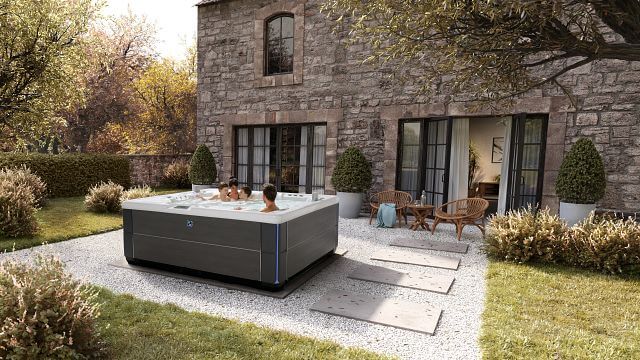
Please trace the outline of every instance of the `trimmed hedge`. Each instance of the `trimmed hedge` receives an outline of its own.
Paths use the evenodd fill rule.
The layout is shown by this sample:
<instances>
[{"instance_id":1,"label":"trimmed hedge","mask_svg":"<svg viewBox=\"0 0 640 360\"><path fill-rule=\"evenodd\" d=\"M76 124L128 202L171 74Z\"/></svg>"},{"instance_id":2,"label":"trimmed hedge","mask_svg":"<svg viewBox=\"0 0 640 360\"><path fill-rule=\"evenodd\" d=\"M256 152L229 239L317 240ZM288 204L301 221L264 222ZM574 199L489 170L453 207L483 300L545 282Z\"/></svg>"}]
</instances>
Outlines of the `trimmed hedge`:
<instances>
[{"instance_id":1,"label":"trimmed hedge","mask_svg":"<svg viewBox=\"0 0 640 360\"><path fill-rule=\"evenodd\" d=\"M111 181L126 188L130 187L130 168L129 161L125 156L102 154L67 154L53 155L33 153L1 153L0 158L0 168L12 168L25 165L45 182L50 196L56 197L84 196L93 185Z\"/></svg>"}]
</instances>

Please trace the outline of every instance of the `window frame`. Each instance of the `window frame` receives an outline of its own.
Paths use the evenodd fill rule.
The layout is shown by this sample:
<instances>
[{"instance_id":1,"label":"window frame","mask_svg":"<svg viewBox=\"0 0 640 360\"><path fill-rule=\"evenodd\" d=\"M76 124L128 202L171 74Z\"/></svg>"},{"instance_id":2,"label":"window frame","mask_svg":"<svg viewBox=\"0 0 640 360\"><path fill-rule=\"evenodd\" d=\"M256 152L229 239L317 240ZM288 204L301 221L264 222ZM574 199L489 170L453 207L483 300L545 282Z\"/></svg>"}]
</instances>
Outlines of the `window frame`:
<instances>
[{"instance_id":1,"label":"window frame","mask_svg":"<svg viewBox=\"0 0 640 360\"><path fill-rule=\"evenodd\" d=\"M264 41L263 46L264 57L263 64L264 62L263 76L273 76L293 74L294 70L295 42L295 14L288 12L275 14L264 20L264 33L263 37ZM277 72L269 73L269 45L270 41L269 36L269 24L276 19L280 19L280 29L279 40L281 41L291 39L292 45L290 64L290 71ZM291 36L283 39L282 18L291 18Z\"/></svg>"},{"instance_id":2,"label":"window frame","mask_svg":"<svg viewBox=\"0 0 640 360\"><path fill-rule=\"evenodd\" d=\"M253 180L254 154L254 133L253 129L258 128L270 129L276 132L276 157L274 165L269 164L268 167L276 167L276 183L274 184L279 192L282 191L282 129L289 127L307 127L307 149L305 171L306 177L305 190L305 194L310 194L315 190L319 189L326 190L326 180L323 175L322 182L322 186L313 186L313 170L318 167L313 161L313 151L316 146L314 132L316 126L325 126L325 140L324 144L325 150L324 163L323 167L325 173L327 168L326 150L327 144L327 134L326 130L329 125L325 122L310 122L312 123L295 124L259 125L249 125L233 126L233 173L237 175L239 166L247 166L247 175L246 184L253 189L258 185ZM238 164L239 132L240 129L247 129L247 164ZM285 184L290 186L295 184ZM261 165L266 166L266 164Z\"/></svg>"}]
</instances>

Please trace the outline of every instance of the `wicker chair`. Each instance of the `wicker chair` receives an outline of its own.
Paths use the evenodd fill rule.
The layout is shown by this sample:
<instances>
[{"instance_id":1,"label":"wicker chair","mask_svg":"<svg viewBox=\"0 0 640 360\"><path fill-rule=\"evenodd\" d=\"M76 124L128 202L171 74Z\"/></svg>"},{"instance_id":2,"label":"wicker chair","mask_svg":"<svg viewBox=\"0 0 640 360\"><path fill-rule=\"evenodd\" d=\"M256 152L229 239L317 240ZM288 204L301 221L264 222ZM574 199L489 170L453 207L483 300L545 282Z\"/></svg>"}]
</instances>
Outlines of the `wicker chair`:
<instances>
[{"instance_id":1,"label":"wicker chair","mask_svg":"<svg viewBox=\"0 0 640 360\"><path fill-rule=\"evenodd\" d=\"M473 225L479 227L484 237L485 229L485 212L490 204L487 200L480 198L469 198L449 202L437 208L434 213L435 215L435 220L432 226L432 234L434 233L437 225L442 222L450 222L456 224L457 235L457 239L460 240L463 228L467 225Z\"/></svg>"},{"instance_id":2,"label":"wicker chair","mask_svg":"<svg viewBox=\"0 0 640 360\"><path fill-rule=\"evenodd\" d=\"M400 224L403 216L405 220L405 225L407 222L407 218L406 209L407 205L411 204L412 198L410 194L405 192L393 190L386 190L372 195L370 204L371 208L370 223L371 225L373 217L377 214L380 204L386 203L390 203L395 204L396 208L396 213L399 225Z\"/></svg>"}]
</instances>

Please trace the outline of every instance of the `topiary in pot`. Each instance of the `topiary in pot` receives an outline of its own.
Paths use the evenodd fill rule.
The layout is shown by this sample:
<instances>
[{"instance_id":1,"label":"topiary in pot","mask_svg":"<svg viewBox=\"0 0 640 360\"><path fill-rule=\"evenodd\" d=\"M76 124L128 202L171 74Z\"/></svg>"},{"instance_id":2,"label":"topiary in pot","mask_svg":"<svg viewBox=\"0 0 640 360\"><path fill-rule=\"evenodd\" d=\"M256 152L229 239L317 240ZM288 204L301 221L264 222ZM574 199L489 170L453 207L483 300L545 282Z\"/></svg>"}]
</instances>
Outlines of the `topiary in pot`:
<instances>
[{"instance_id":1,"label":"topiary in pot","mask_svg":"<svg viewBox=\"0 0 640 360\"><path fill-rule=\"evenodd\" d=\"M372 181L371 165L359 149L355 147L349 147L345 151L338 159L331 178L331 182L338 193L339 203L339 212L341 217L348 218L356 218L359 214L362 202L363 193L370 188Z\"/></svg>"},{"instance_id":2,"label":"topiary in pot","mask_svg":"<svg viewBox=\"0 0 640 360\"><path fill-rule=\"evenodd\" d=\"M214 157L207 146L203 144L198 146L191 159L189 173L189 178L192 184L193 191L198 192L204 188L211 188L217 176L217 170Z\"/></svg>"},{"instance_id":3,"label":"topiary in pot","mask_svg":"<svg viewBox=\"0 0 640 360\"><path fill-rule=\"evenodd\" d=\"M595 210L595 203L601 199L604 195L606 183L603 160L591 140L584 138L580 138L572 147L563 160L556 182L556 192L560 200L560 215L571 226L583 220L591 211Z\"/></svg>"}]
</instances>

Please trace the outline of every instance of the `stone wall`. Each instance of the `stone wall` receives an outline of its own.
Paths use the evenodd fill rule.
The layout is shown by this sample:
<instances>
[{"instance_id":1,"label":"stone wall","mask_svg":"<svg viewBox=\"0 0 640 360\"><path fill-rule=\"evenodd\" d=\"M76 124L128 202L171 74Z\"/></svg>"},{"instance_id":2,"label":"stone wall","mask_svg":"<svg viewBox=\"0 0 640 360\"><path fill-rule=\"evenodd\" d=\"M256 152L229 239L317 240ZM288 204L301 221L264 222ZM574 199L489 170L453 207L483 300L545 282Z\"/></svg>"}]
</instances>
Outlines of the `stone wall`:
<instances>
[{"instance_id":1,"label":"stone wall","mask_svg":"<svg viewBox=\"0 0 640 360\"><path fill-rule=\"evenodd\" d=\"M141 185L145 184L154 187L160 186L165 168L174 161L190 161L192 155L188 154L180 154L176 155L127 155L130 162L131 178L132 185Z\"/></svg>"},{"instance_id":2,"label":"stone wall","mask_svg":"<svg viewBox=\"0 0 640 360\"><path fill-rule=\"evenodd\" d=\"M578 137L585 136L593 139L604 158L609 186L600 207L631 211L640 209L640 62L608 61L595 62L573 70L561 78L560 82L576 96L576 108L559 87L549 86L533 91L512 105L483 110L462 101L467 97L443 95L428 97L419 92L419 87L410 83L399 83L389 79L390 70L373 64L362 65L369 50L362 44L347 45L348 31L333 32L332 25L319 11L319 1L315 0L234 0L198 7L198 142L207 144L215 155L223 178L229 177L233 167L232 126L246 124L271 124L313 121L322 118L335 123L335 128L328 124L327 177L331 174L336 155L351 145L359 146L372 162L375 181L373 191L395 188L398 119L434 116L462 116L507 115L522 112L545 112L550 116L544 183L544 204L556 209L558 201L554 189L555 178L564 153ZM265 17L264 8L295 8L304 4L303 34L304 54L301 80L276 82L274 86L262 87L265 80L255 78L256 58L263 55L258 40L262 30L256 21L257 17ZM419 75L419 69L406 69L409 75Z\"/></svg>"}]
</instances>

